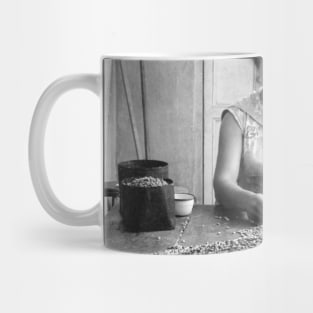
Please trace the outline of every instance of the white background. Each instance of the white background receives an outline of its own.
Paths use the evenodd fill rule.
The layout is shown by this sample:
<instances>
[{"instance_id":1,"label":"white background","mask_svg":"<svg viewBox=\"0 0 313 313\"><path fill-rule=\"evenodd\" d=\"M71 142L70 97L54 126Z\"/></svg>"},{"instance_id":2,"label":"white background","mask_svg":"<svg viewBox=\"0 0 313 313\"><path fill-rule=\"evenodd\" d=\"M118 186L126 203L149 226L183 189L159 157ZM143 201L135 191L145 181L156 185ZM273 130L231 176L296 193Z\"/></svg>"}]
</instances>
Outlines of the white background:
<instances>
[{"instance_id":1,"label":"white background","mask_svg":"<svg viewBox=\"0 0 313 313\"><path fill-rule=\"evenodd\" d=\"M312 288L313 278L312 220L313 216L312 193L313 162L312 89L313 57L312 30L313 26L310 1L266 0L208 1L192 0L168 1L74 0L5 0L0 3L1 87L0 117L1 155L1 289L1 312L206 312L313 312ZM142 256L108 251L102 246L100 229L96 227L76 228L59 224L46 214L35 197L28 172L27 143L30 123L35 104L45 87L54 79L63 75L82 72L100 72L100 56L106 53L145 52L156 53L189 51L254 51L264 55L265 131L265 202L264 213L265 241L261 247L249 251L225 255L173 257ZM48 169L52 185L60 198L67 204L80 209L93 205L100 198L99 103L96 97L82 90L65 95L56 105L48 125L46 151Z\"/></svg>"}]
</instances>

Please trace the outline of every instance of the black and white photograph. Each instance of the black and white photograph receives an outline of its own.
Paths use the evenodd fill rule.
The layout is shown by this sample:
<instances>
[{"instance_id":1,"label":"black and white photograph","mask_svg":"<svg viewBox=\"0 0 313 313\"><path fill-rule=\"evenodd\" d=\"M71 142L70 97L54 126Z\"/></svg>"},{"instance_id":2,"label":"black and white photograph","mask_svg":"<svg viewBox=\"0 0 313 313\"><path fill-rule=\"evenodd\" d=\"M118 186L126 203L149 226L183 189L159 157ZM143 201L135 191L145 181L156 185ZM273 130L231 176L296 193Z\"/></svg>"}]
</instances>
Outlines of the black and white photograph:
<instances>
[{"instance_id":1,"label":"black and white photograph","mask_svg":"<svg viewBox=\"0 0 313 313\"><path fill-rule=\"evenodd\" d=\"M159 254L205 254L237 251L255 247L262 242L263 172L263 63L261 56L221 56L216 58L175 60L155 60L103 59L104 85L104 146L104 237L107 247L124 251Z\"/></svg>"},{"instance_id":2,"label":"black and white photograph","mask_svg":"<svg viewBox=\"0 0 313 313\"><path fill-rule=\"evenodd\" d=\"M0 98L1 264L0 269L1 313L237 313L312 313L313 251L313 183L313 123L312 84L313 62L312 20L313 4L307 0L131 0L0 0L0 30L1 46L0 69L1 87Z\"/></svg>"}]
</instances>

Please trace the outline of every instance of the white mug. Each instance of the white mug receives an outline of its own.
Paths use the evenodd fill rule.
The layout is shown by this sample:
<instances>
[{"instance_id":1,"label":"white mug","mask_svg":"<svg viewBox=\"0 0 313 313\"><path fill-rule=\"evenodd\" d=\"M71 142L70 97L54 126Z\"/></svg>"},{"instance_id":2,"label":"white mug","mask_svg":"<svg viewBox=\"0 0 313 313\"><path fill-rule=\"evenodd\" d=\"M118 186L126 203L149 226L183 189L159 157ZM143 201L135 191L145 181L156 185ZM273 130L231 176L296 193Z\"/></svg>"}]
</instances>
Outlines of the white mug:
<instances>
[{"instance_id":1,"label":"white mug","mask_svg":"<svg viewBox=\"0 0 313 313\"><path fill-rule=\"evenodd\" d=\"M254 247L262 243L263 167L263 120L262 57L252 53L209 53L205 55L145 56L106 56L101 59L101 74L84 74L62 77L51 84L40 97L35 110L31 126L29 142L29 165L34 188L41 204L48 214L61 223L76 226L98 225L103 228L105 247L130 252L161 254L207 254L236 251ZM102 196L99 203L88 210L80 211L65 206L55 195L48 180L44 157L44 140L48 117L55 102L64 93L77 88L87 89L99 96L102 110ZM184 216L175 216L175 201L187 198L192 206ZM185 198L175 194L188 194Z\"/></svg>"}]
</instances>

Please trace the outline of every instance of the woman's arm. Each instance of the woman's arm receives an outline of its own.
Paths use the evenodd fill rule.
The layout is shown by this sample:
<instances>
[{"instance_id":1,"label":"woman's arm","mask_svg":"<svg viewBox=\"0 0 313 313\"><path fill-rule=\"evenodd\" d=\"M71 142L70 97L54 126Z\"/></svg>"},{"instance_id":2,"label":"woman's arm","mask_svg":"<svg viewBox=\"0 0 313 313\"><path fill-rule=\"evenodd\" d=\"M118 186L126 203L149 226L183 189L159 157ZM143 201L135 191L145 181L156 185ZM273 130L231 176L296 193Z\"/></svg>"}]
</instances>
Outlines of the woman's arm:
<instances>
[{"instance_id":1,"label":"woman's arm","mask_svg":"<svg viewBox=\"0 0 313 313\"><path fill-rule=\"evenodd\" d=\"M214 177L214 187L216 199L225 207L229 209L245 210L251 218L258 220L262 217L263 196L242 188L238 185L237 181L240 165L242 150L242 131L232 115L228 111L223 118L220 131L218 155Z\"/></svg>"}]
</instances>

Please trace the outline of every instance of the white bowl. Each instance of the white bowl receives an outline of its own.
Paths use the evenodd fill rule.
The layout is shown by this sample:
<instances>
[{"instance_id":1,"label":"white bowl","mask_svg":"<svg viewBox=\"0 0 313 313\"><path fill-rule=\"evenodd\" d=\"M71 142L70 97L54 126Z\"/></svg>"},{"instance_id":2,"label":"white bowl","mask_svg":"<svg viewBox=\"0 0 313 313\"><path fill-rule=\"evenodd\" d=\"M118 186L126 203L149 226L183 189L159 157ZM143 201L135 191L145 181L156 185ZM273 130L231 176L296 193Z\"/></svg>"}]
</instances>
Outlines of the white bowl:
<instances>
[{"instance_id":1,"label":"white bowl","mask_svg":"<svg viewBox=\"0 0 313 313\"><path fill-rule=\"evenodd\" d=\"M191 214L194 203L195 198L194 195L187 193L176 193L175 196L175 215L178 216L186 216Z\"/></svg>"}]
</instances>

